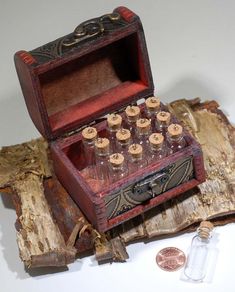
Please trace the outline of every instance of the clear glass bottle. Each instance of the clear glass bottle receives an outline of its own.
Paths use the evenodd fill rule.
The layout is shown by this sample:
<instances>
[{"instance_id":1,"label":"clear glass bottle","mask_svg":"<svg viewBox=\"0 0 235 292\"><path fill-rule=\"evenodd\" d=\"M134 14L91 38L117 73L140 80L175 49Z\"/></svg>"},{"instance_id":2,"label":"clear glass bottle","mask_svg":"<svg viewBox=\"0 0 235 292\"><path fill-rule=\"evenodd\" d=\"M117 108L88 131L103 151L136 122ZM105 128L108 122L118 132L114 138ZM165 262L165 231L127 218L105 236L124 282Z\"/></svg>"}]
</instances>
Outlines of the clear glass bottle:
<instances>
[{"instance_id":1,"label":"clear glass bottle","mask_svg":"<svg viewBox=\"0 0 235 292\"><path fill-rule=\"evenodd\" d=\"M169 112L163 111L159 111L161 112L157 113L156 118L156 131L160 133L165 136L167 132L167 129L170 123L171 119L171 114Z\"/></svg>"},{"instance_id":2,"label":"clear glass bottle","mask_svg":"<svg viewBox=\"0 0 235 292\"><path fill-rule=\"evenodd\" d=\"M146 117L151 120L151 127L153 132L155 132L156 129L155 126L156 115L161 109L160 99L156 97L153 96L146 99L145 103L145 107Z\"/></svg>"},{"instance_id":3,"label":"clear glass bottle","mask_svg":"<svg viewBox=\"0 0 235 292\"><path fill-rule=\"evenodd\" d=\"M132 138L133 141L136 142L136 121L139 119L140 115L140 108L137 106L129 106L125 109L126 119L126 125L129 130L130 130Z\"/></svg>"},{"instance_id":4,"label":"clear glass bottle","mask_svg":"<svg viewBox=\"0 0 235 292\"><path fill-rule=\"evenodd\" d=\"M110 143L108 139L106 138L98 138L95 143L96 164L97 179L99 180L99 186L101 186L96 188L100 189L102 187L107 186L109 183L110 182L109 171L108 161L110 153Z\"/></svg>"},{"instance_id":5,"label":"clear glass bottle","mask_svg":"<svg viewBox=\"0 0 235 292\"><path fill-rule=\"evenodd\" d=\"M84 153L86 161L86 171L87 175L85 175L89 178L94 178L96 177L95 164L95 143L97 136L97 132L96 128L92 127L88 127L82 130L82 138Z\"/></svg>"},{"instance_id":6,"label":"clear glass bottle","mask_svg":"<svg viewBox=\"0 0 235 292\"><path fill-rule=\"evenodd\" d=\"M167 144L170 150L170 153L174 153L180 150L186 146L186 141L183 135L183 130L181 125L177 124L172 124L168 127L167 134Z\"/></svg>"},{"instance_id":7,"label":"clear glass bottle","mask_svg":"<svg viewBox=\"0 0 235 292\"><path fill-rule=\"evenodd\" d=\"M125 158L126 158L128 151L128 149L131 143L131 134L129 130L127 129L122 128L116 132L117 146L116 152L123 154Z\"/></svg>"},{"instance_id":8,"label":"clear glass bottle","mask_svg":"<svg viewBox=\"0 0 235 292\"><path fill-rule=\"evenodd\" d=\"M197 235L193 237L192 241L191 246L185 267L184 272L185 276L190 280L195 281L201 281L205 278L207 273L208 257L210 249L210 245L211 235L213 229L213 225L211 222L207 221L202 221L198 229L197 230Z\"/></svg>"},{"instance_id":9,"label":"clear glass bottle","mask_svg":"<svg viewBox=\"0 0 235 292\"><path fill-rule=\"evenodd\" d=\"M107 118L107 127L108 137L110 141L110 151L112 152L116 152L116 132L121 128L122 124L122 117L118 114L112 113L114 114L109 114Z\"/></svg>"},{"instance_id":10,"label":"clear glass bottle","mask_svg":"<svg viewBox=\"0 0 235 292\"><path fill-rule=\"evenodd\" d=\"M149 145L149 149L148 162L149 164L155 162L159 161L158 160L163 158L167 156L168 152L167 146L166 145L164 141L164 136L160 133L154 133L150 135L149 140L150 144Z\"/></svg>"},{"instance_id":11,"label":"clear glass bottle","mask_svg":"<svg viewBox=\"0 0 235 292\"><path fill-rule=\"evenodd\" d=\"M111 182L113 183L122 179L128 175L128 168L126 164L124 156L120 153L115 153L111 155L110 154L109 160L110 178Z\"/></svg>"},{"instance_id":12,"label":"clear glass bottle","mask_svg":"<svg viewBox=\"0 0 235 292\"><path fill-rule=\"evenodd\" d=\"M137 129L137 143L140 144L143 148L144 153L145 153L148 147L149 141L149 139L148 139L151 133L151 122L149 119L145 118L140 118L142 119L138 119L136 123Z\"/></svg>"},{"instance_id":13,"label":"clear glass bottle","mask_svg":"<svg viewBox=\"0 0 235 292\"><path fill-rule=\"evenodd\" d=\"M148 163L143 154L143 148L141 145L137 144L133 144L129 146L129 151L128 149L129 155L128 166L129 172L130 174L135 172L147 166Z\"/></svg>"}]
</instances>

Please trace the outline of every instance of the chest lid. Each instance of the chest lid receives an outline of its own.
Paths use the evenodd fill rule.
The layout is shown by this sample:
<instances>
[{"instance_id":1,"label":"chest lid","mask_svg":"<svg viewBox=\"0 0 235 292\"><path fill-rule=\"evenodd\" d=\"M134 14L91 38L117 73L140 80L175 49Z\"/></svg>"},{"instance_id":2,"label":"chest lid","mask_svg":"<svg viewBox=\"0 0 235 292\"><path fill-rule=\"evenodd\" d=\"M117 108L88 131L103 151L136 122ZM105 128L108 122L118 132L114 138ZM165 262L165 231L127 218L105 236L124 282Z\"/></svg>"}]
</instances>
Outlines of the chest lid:
<instances>
[{"instance_id":1,"label":"chest lid","mask_svg":"<svg viewBox=\"0 0 235 292\"><path fill-rule=\"evenodd\" d=\"M153 94L154 88L146 44L142 25L138 16L125 7L119 7L109 14L83 22L70 34L29 52L20 51L15 54L15 64L23 93L29 113L35 125L41 134L49 140L55 139L67 133L83 126L104 115L127 105L139 99Z\"/></svg>"}]
</instances>

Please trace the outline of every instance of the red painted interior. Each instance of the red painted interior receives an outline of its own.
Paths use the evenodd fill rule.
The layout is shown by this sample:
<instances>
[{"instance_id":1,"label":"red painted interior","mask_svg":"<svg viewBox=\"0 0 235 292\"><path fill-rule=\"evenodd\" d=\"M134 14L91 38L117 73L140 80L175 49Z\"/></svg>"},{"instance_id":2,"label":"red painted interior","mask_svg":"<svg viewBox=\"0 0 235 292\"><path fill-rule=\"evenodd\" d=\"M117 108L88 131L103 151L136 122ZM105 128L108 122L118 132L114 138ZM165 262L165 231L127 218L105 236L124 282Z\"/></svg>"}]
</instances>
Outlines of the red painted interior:
<instances>
[{"instance_id":1,"label":"red painted interior","mask_svg":"<svg viewBox=\"0 0 235 292\"><path fill-rule=\"evenodd\" d=\"M130 35L106 46L83 56L79 58L40 75L39 78L43 97L49 118L50 125L53 132L75 124L79 125L84 123L90 119L94 119L106 113L107 109L115 109L126 103L131 102L135 97L148 88L147 79L143 59L143 54L140 48L139 36L136 32Z\"/></svg>"}]
</instances>

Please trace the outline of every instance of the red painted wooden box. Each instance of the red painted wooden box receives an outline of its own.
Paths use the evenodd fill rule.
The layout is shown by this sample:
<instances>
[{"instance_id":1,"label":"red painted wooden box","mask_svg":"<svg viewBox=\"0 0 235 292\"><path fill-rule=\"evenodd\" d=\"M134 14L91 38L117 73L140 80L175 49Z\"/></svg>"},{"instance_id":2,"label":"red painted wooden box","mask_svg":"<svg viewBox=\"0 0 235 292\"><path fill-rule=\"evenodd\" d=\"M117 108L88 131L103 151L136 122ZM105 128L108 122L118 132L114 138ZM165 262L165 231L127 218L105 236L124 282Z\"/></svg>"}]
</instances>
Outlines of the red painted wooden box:
<instances>
[{"instance_id":1,"label":"red painted wooden box","mask_svg":"<svg viewBox=\"0 0 235 292\"><path fill-rule=\"evenodd\" d=\"M99 192L93 191L81 174L81 170L87 165L82 154L81 129L88 125L93 124L97 128L99 135L103 135L106 124L101 118L108 113L118 111L142 98L146 98L153 95L154 87L142 24L138 16L125 7L119 7L109 14L82 23L70 34L29 52L20 51L15 54L15 64L29 113L35 125L41 134L49 141L55 172L58 178L91 223L101 232L105 231L195 186L203 181L205 176L201 149L197 142L185 132L187 147L132 174L120 181L110 185Z\"/></svg>"}]
</instances>

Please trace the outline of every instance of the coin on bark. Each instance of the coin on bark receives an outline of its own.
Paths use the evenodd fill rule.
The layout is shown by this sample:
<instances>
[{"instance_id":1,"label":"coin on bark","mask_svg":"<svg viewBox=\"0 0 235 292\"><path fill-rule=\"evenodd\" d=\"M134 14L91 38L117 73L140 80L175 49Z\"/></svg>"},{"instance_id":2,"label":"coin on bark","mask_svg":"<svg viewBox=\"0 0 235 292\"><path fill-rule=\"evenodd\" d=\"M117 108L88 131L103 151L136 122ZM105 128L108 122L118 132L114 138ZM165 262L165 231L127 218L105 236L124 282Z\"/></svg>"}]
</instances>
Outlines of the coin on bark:
<instances>
[{"instance_id":1,"label":"coin on bark","mask_svg":"<svg viewBox=\"0 0 235 292\"><path fill-rule=\"evenodd\" d=\"M186 258L184 252L179 249L175 247L168 247L159 251L156 257L156 261L159 267L164 270L167 271L175 271L181 268L185 264Z\"/></svg>"}]
</instances>

